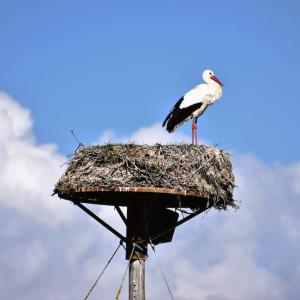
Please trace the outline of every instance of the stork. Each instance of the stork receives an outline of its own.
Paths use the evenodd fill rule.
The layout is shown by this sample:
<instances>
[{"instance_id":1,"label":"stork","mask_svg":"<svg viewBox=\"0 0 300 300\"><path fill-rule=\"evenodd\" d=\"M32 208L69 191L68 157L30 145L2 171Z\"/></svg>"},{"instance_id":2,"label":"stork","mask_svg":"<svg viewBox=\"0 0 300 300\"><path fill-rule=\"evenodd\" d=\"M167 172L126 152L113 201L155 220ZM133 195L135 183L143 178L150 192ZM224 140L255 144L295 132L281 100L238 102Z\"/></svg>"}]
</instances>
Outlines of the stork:
<instances>
[{"instance_id":1,"label":"stork","mask_svg":"<svg viewBox=\"0 0 300 300\"><path fill-rule=\"evenodd\" d=\"M209 105L213 104L216 101L222 96L222 89L223 83L215 76L213 71L209 70L205 70L202 77L205 83L200 84L195 87L189 91L182 97L181 97L173 107L165 119L162 126L167 125L165 129L169 132L173 132L177 127L181 125L188 120L192 118L192 143L193 145L197 144L197 121L199 116L202 115Z\"/></svg>"}]
</instances>

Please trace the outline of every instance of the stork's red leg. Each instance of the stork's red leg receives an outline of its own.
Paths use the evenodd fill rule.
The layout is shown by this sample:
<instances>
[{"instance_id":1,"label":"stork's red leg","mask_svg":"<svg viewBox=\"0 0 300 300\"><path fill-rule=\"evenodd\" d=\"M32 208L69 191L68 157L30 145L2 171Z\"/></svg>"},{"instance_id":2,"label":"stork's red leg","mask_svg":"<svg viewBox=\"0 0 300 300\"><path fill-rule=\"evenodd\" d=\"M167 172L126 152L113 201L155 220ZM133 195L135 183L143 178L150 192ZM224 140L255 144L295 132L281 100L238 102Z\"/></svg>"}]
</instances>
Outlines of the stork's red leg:
<instances>
[{"instance_id":1,"label":"stork's red leg","mask_svg":"<svg viewBox=\"0 0 300 300\"><path fill-rule=\"evenodd\" d=\"M192 145L194 145L194 119L192 119Z\"/></svg>"},{"instance_id":2,"label":"stork's red leg","mask_svg":"<svg viewBox=\"0 0 300 300\"><path fill-rule=\"evenodd\" d=\"M196 117L195 121L195 125L194 123L195 127L195 145L197 145L198 130L197 121L198 120Z\"/></svg>"},{"instance_id":3,"label":"stork's red leg","mask_svg":"<svg viewBox=\"0 0 300 300\"><path fill-rule=\"evenodd\" d=\"M192 119L192 144L195 145L196 140L196 136L195 132L196 133L195 131L197 127L197 125L195 123L195 119Z\"/></svg>"}]
</instances>

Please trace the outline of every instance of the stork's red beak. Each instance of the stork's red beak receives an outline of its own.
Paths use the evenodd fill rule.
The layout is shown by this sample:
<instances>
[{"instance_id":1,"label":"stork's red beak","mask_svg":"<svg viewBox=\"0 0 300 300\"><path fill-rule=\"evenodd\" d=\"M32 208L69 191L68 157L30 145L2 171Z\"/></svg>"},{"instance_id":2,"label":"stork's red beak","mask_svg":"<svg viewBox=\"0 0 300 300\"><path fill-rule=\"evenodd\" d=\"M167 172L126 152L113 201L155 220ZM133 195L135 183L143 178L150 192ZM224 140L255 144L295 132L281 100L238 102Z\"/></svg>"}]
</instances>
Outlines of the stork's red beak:
<instances>
[{"instance_id":1,"label":"stork's red beak","mask_svg":"<svg viewBox=\"0 0 300 300\"><path fill-rule=\"evenodd\" d=\"M221 87L225 85L215 76L211 76L211 79L218 83Z\"/></svg>"}]
</instances>

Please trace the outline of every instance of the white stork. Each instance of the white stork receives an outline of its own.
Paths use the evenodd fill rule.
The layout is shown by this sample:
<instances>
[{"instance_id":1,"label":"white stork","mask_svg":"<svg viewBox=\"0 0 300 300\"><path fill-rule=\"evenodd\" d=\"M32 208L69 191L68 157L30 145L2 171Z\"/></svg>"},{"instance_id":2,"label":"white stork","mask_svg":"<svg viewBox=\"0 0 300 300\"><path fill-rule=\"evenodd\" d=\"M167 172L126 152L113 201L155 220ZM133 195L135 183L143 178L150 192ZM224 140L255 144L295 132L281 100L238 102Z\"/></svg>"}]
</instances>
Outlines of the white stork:
<instances>
[{"instance_id":1,"label":"white stork","mask_svg":"<svg viewBox=\"0 0 300 300\"><path fill-rule=\"evenodd\" d=\"M188 120L192 118L192 144L197 144L197 120L200 115L205 111L208 106L212 104L219 99L222 95L222 89L223 83L214 75L213 71L209 70L205 70L203 73L203 79L205 83L200 84L195 87L191 90L187 92L184 96L179 99L165 119L162 126L164 127L167 124L166 128L168 132L172 132L179 126Z\"/></svg>"}]
</instances>

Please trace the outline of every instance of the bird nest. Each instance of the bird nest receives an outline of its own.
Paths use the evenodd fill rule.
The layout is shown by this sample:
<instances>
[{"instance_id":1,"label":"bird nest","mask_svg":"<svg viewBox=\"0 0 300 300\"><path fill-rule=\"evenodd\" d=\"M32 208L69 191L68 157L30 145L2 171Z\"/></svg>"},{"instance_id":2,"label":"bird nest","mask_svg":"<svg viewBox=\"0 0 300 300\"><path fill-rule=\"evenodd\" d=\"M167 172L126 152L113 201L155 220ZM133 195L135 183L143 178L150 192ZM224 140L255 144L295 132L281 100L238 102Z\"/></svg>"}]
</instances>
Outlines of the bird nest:
<instances>
[{"instance_id":1,"label":"bird nest","mask_svg":"<svg viewBox=\"0 0 300 300\"><path fill-rule=\"evenodd\" d=\"M176 144L165 145L157 144L153 146L132 144L108 144L104 145L97 145L84 148L74 154L65 173L56 185L53 193L62 198L71 199L77 191L82 190L87 187L100 188L104 190L118 188L161 188L193 193L207 199L213 200L213 206L219 209L226 209L228 206L237 207L233 199L234 177L232 171L232 166L229 154L222 150L215 147L203 146L196 146L184 144L174 145Z\"/></svg>"}]
</instances>

